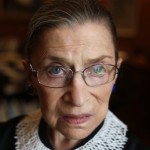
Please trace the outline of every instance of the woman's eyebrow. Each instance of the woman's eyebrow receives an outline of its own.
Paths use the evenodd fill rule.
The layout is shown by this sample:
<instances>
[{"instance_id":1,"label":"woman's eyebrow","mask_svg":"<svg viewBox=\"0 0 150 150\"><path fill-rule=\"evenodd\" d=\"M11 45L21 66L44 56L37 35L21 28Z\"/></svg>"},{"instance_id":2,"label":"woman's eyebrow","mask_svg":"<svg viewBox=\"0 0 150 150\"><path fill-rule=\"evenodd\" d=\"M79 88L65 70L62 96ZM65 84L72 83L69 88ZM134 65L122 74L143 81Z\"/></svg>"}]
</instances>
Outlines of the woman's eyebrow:
<instances>
[{"instance_id":1,"label":"woman's eyebrow","mask_svg":"<svg viewBox=\"0 0 150 150\"><path fill-rule=\"evenodd\" d=\"M86 63L87 64L97 63L100 62L105 59L110 59L110 60L114 58L112 56L104 55L102 56L101 56L97 58L92 59L88 59Z\"/></svg>"},{"instance_id":2,"label":"woman's eyebrow","mask_svg":"<svg viewBox=\"0 0 150 150\"><path fill-rule=\"evenodd\" d=\"M49 56L47 59L51 61L61 62L65 64L70 64L70 62L68 61L66 61L68 60L62 57L53 56Z\"/></svg>"},{"instance_id":3,"label":"woman's eyebrow","mask_svg":"<svg viewBox=\"0 0 150 150\"><path fill-rule=\"evenodd\" d=\"M109 60L107 59L111 60L114 58L111 56L106 55L102 55L102 56L95 58L91 58L84 61L86 62L82 62L86 65L89 65L95 63L99 63L103 61L105 59ZM50 56L46 58L49 59L47 60L59 62L64 64L71 65L72 65L70 61L65 58L56 56Z\"/></svg>"}]
</instances>

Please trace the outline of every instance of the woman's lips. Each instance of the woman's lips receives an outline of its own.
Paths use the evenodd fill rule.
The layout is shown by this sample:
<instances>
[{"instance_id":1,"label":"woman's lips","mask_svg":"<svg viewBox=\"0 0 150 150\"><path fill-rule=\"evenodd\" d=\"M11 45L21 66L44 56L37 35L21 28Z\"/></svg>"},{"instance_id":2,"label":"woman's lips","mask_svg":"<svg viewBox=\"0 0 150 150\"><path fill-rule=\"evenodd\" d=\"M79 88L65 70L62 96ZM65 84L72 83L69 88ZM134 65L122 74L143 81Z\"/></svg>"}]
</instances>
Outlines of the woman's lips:
<instances>
[{"instance_id":1,"label":"woman's lips","mask_svg":"<svg viewBox=\"0 0 150 150\"><path fill-rule=\"evenodd\" d=\"M81 115L69 115L63 116L63 120L70 124L81 124L87 122L91 117L92 116L88 114L85 114Z\"/></svg>"}]
</instances>

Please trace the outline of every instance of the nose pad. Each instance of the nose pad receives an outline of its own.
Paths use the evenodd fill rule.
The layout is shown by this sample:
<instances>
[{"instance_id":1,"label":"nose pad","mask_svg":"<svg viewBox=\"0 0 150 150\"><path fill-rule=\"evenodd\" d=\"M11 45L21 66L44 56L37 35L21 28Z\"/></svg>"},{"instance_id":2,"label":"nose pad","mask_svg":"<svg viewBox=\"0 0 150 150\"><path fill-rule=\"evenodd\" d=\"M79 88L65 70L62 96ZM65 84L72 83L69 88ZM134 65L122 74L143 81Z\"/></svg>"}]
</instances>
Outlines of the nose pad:
<instances>
[{"instance_id":1,"label":"nose pad","mask_svg":"<svg viewBox=\"0 0 150 150\"><path fill-rule=\"evenodd\" d=\"M83 71L74 71L76 72L71 71L71 72L67 78L66 80L67 86L69 83L70 85L73 80L75 76L78 76L75 74L79 74L80 77L81 75L81 77L85 84L86 84L85 79L85 77Z\"/></svg>"},{"instance_id":2,"label":"nose pad","mask_svg":"<svg viewBox=\"0 0 150 150\"><path fill-rule=\"evenodd\" d=\"M84 81L82 76L80 72L78 72L80 73L76 72L73 77L68 87L68 91L66 92L64 97L65 101L69 102L70 103L75 106L80 107L85 104L88 99L88 88Z\"/></svg>"}]
</instances>

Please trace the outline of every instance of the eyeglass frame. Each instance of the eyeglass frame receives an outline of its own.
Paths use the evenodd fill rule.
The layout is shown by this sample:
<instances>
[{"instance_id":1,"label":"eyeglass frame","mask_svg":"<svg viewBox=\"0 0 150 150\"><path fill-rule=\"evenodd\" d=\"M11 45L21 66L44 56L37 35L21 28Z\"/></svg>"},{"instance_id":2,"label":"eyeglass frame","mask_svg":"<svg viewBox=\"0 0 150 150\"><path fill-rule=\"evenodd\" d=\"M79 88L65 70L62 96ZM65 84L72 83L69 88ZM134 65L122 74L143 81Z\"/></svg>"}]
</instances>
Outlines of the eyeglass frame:
<instances>
[{"instance_id":1,"label":"eyeglass frame","mask_svg":"<svg viewBox=\"0 0 150 150\"><path fill-rule=\"evenodd\" d=\"M80 73L86 85L90 87L94 87L107 84L108 83L109 83L115 79L116 74L118 74L119 70L118 65L117 67L117 63L116 65L110 64L105 64L97 63L99 64L95 64L85 68L83 70L73 71L71 68L67 67L63 67L65 68L70 71L72 72L72 76L70 80L70 82L73 77L75 73ZM86 76L84 76L84 71L90 67L95 65L106 65L114 67L115 71L114 76L112 80L104 83L103 84L91 85L88 84L85 79ZM57 87L53 87L46 85L44 85L44 84L40 82L38 74L40 69L37 70L33 68L32 64L30 62L29 65L32 73L33 73L34 75L35 73L38 80L38 82L41 86L42 85L46 87L53 88L62 88L67 86L69 84L64 85L66 86Z\"/></svg>"}]
</instances>

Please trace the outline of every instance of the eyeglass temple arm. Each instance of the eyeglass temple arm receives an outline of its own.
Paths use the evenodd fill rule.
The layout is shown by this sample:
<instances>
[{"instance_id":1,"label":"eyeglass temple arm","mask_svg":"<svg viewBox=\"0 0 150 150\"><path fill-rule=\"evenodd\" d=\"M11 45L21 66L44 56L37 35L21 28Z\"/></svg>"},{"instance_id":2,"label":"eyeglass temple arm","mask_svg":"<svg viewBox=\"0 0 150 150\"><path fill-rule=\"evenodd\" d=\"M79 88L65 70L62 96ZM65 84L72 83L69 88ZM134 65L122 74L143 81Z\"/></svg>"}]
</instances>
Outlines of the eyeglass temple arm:
<instances>
[{"instance_id":1,"label":"eyeglass temple arm","mask_svg":"<svg viewBox=\"0 0 150 150\"><path fill-rule=\"evenodd\" d=\"M116 64L116 74L119 74L119 70L120 70Z\"/></svg>"},{"instance_id":2,"label":"eyeglass temple arm","mask_svg":"<svg viewBox=\"0 0 150 150\"><path fill-rule=\"evenodd\" d=\"M30 68L33 73L37 73L37 70L34 69L30 63Z\"/></svg>"}]
</instances>

